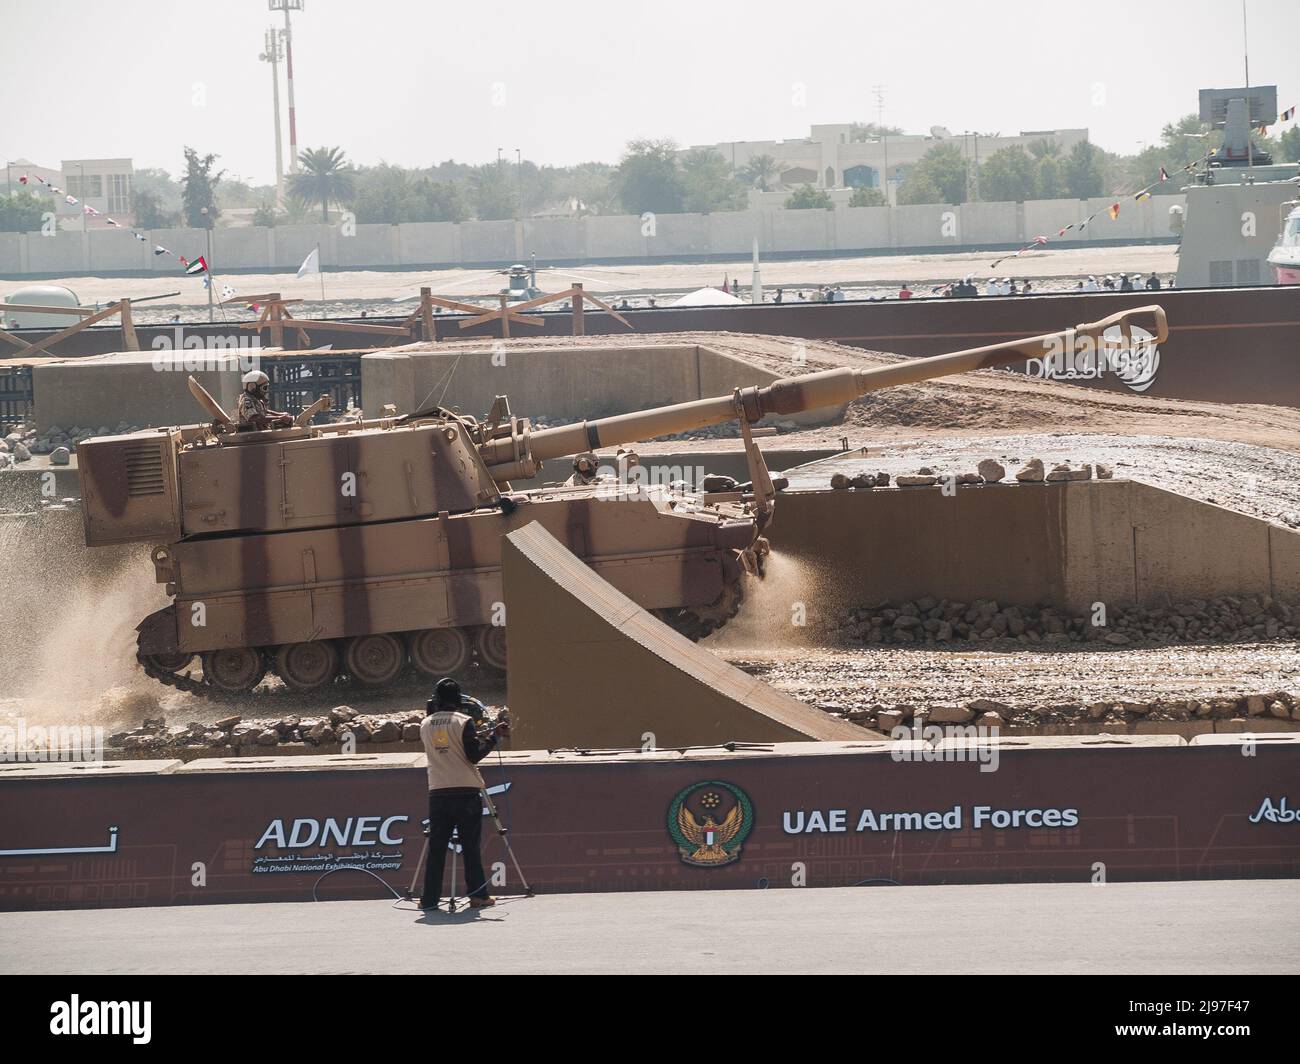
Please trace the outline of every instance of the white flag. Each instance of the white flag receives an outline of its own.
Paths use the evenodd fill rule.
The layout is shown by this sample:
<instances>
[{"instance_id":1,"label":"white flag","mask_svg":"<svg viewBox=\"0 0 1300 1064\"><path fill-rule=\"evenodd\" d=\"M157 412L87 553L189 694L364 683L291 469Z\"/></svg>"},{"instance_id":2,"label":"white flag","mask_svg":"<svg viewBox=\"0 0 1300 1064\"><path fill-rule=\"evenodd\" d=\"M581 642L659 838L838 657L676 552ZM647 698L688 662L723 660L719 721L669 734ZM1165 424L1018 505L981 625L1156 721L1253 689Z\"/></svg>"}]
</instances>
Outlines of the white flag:
<instances>
[{"instance_id":1,"label":"white flag","mask_svg":"<svg viewBox=\"0 0 1300 1064\"><path fill-rule=\"evenodd\" d=\"M319 262L319 247L312 250L303 261L297 272L297 277L302 278L308 275L320 273Z\"/></svg>"}]
</instances>

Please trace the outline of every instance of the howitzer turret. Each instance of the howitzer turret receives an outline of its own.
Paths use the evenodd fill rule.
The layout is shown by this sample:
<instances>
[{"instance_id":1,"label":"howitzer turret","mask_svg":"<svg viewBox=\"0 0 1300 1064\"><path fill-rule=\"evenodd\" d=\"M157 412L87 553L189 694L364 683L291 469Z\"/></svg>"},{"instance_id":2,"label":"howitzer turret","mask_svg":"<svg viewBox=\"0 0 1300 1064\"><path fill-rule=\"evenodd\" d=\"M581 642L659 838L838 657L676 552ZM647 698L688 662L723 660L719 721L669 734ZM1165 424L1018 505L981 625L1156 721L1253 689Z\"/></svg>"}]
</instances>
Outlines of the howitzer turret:
<instances>
[{"instance_id":1,"label":"howitzer turret","mask_svg":"<svg viewBox=\"0 0 1300 1064\"><path fill-rule=\"evenodd\" d=\"M504 669L506 628L500 581L500 538L535 520L619 589L693 639L724 625L741 603L745 574L760 574L767 547L761 533L774 514L775 491L749 427L763 417L843 405L875 390L1033 358L1071 358L1098 347L1103 331L1116 327L1129 341L1132 320L1150 314L1157 342L1168 335L1161 307L1145 307L1055 334L862 370L844 368L786 378L717 397L541 430L511 413L503 396L483 421L438 407L403 415L312 426L308 409L290 427L242 432L197 383L190 385L211 423L85 441L78 450L87 544L150 543L156 578L174 601L139 624L138 657L146 671L163 682L201 693L250 691L272 670L293 690L311 691L345 676L364 686L386 686L407 668L430 677L457 673L472 664ZM744 490L718 494L627 484L583 466L567 484L515 491L510 482L535 477L544 461L732 421L739 422L752 478Z\"/></svg>"}]
</instances>

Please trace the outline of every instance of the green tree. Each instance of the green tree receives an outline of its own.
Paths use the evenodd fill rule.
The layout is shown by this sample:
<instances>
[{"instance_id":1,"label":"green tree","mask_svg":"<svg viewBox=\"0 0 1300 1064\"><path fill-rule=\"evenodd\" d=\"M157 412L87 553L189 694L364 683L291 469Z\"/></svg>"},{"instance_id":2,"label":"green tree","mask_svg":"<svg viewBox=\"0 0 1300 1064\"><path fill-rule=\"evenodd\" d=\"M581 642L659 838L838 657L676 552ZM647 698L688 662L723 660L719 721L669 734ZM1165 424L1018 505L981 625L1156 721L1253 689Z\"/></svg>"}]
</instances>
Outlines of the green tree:
<instances>
[{"instance_id":1,"label":"green tree","mask_svg":"<svg viewBox=\"0 0 1300 1064\"><path fill-rule=\"evenodd\" d=\"M1076 144L1065 159L1064 168L1065 187L1068 195L1076 199L1084 199L1105 195L1106 185L1102 155L1089 141L1083 141Z\"/></svg>"},{"instance_id":2,"label":"green tree","mask_svg":"<svg viewBox=\"0 0 1300 1064\"><path fill-rule=\"evenodd\" d=\"M174 216L175 220L179 221L182 205L182 184L161 168L143 168L134 171L131 178L131 187L133 192L146 192L155 196L162 212Z\"/></svg>"},{"instance_id":3,"label":"green tree","mask_svg":"<svg viewBox=\"0 0 1300 1064\"><path fill-rule=\"evenodd\" d=\"M894 136L903 134L903 129L899 127L880 125L874 122L863 123L855 122L851 124L849 138L850 142L866 142L879 139L883 136Z\"/></svg>"},{"instance_id":4,"label":"green tree","mask_svg":"<svg viewBox=\"0 0 1300 1064\"><path fill-rule=\"evenodd\" d=\"M252 217L252 225L262 227L274 227L279 219L273 203L263 202L255 210Z\"/></svg>"},{"instance_id":5,"label":"green tree","mask_svg":"<svg viewBox=\"0 0 1300 1064\"><path fill-rule=\"evenodd\" d=\"M920 203L937 203L960 204L966 202L967 164L958 145L949 142L933 145L909 171L900 189L900 201L911 204ZM917 183L917 188L909 191L908 186ZM927 196L921 200L917 195Z\"/></svg>"},{"instance_id":6,"label":"green tree","mask_svg":"<svg viewBox=\"0 0 1300 1064\"><path fill-rule=\"evenodd\" d=\"M639 214L644 212L667 213L679 213L682 209L686 191L683 177L677 162L677 145L670 139L640 139L629 142L614 176L614 185L623 208L630 213Z\"/></svg>"},{"instance_id":7,"label":"green tree","mask_svg":"<svg viewBox=\"0 0 1300 1064\"><path fill-rule=\"evenodd\" d=\"M1300 125L1295 125L1279 138L1279 151L1274 161L1287 162L1295 162L1300 161Z\"/></svg>"},{"instance_id":8,"label":"green tree","mask_svg":"<svg viewBox=\"0 0 1300 1064\"><path fill-rule=\"evenodd\" d=\"M591 162L563 169L557 174L557 190L561 196L574 198L579 202L583 213L602 214L616 213L619 206L618 197L613 185L614 166L606 163Z\"/></svg>"},{"instance_id":9,"label":"green tree","mask_svg":"<svg viewBox=\"0 0 1300 1064\"><path fill-rule=\"evenodd\" d=\"M321 204L321 221L327 224L329 220L329 206L331 202L341 205L350 201L355 192L356 171L346 160L345 154L339 147L306 149L299 153L300 172L289 176L289 193L306 201Z\"/></svg>"},{"instance_id":10,"label":"green tree","mask_svg":"<svg viewBox=\"0 0 1300 1064\"><path fill-rule=\"evenodd\" d=\"M469 183L475 216L481 220L502 220L514 217L518 204L518 197L503 165L488 164L475 170L469 178Z\"/></svg>"},{"instance_id":11,"label":"green tree","mask_svg":"<svg viewBox=\"0 0 1300 1064\"><path fill-rule=\"evenodd\" d=\"M826 191L817 189L810 184L805 184L794 190L783 205L788 209L813 209L817 208L828 209L833 208L833 202L831 197Z\"/></svg>"},{"instance_id":12,"label":"green tree","mask_svg":"<svg viewBox=\"0 0 1300 1064\"><path fill-rule=\"evenodd\" d=\"M1066 190L1063 169L1059 155L1049 154L1038 159L1034 185L1036 198L1043 199L1065 198Z\"/></svg>"},{"instance_id":13,"label":"green tree","mask_svg":"<svg viewBox=\"0 0 1300 1064\"><path fill-rule=\"evenodd\" d=\"M859 187L854 189L849 201L849 207L865 207L886 205L886 198L884 193L881 189L864 187Z\"/></svg>"},{"instance_id":14,"label":"green tree","mask_svg":"<svg viewBox=\"0 0 1300 1064\"><path fill-rule=\"evenodd\" d=\"M766 154L759 154L751 157L737 172L738 176L749 187L767 191L771 182L778 176L779 170L777 162L773 156Z\"/></svg>"},{"instance_id":15,"label":"green tree","mask_svg":"<svg viewBox=\"0 0 1300 1064\"><path fill-rule=\"evenodd\" d=\"M1035 193L1035 163L1030 154L1017 144L995 151L980 168L980 197L986 201L1019 202L1033 198Z\"/></svg>"},{"instance_id":16,"label":"green tree","mask_svg":"<svg viewBox=\"0 0 1300 1064\"><path fill-rule=\"evenodd\" d=\"M212 228L221 213L216 202L216 192L225 171L213 173L212 169L217 158L215 154L201 156L187 145L184 149L186 173L183 179L182 211L186 224L192 228Z\"/></svg>"},{"instance_id":17,"label":"green tree","mask_svg":"<svg viewBox=\"0 0 1300 1064\"><path fill-rule=\"evenodd\" d=\"M420 178L415 183L413 192L420 205L420 221L443 222L463 222L470 216L469 204L461 184L447 181L435 181L428 178Z\"/></svg>"},{"instance_id":18,"label":"green tree","mask_svg":"<svg viewBox=\"0 0 1300 1064\"><path fill-rule=\"evenodd\" d=\"M136 187L132 194L132 213L137 227L143 229L161 229L173 227L179 223L179 212L165 210L159 194L146 188Z\"/></svg>"},{"instance_id":19,"label":"green tree","mask_svg":"<svg viewBox=\"0 0 1300 1064\"><path fill-rule=\"evenodd\" d=\"M689 212L706 213L742 209L745 205L745 188L722 154L715 149L699 148L685 152L681 160L683 188L683 209Z\"/></svg>"},{"instance_id":20,"label":"green tree","mask_svg":"<svg viewBox=\"0 0 1300 1064\"><path fill-rule=\"evenodd\" d=\"M939 188L927 173L916 173L914 168L905 181L900 185L896 199L900 205L936 204L947 202Z\"/></svg>"},{"instance_id":21,"label":"green tree","mask_svg":"<svg viewBox=\"0 0 1300 1064\"><path fill-rule=\"evenodd\" d=\"M411 173L402 167L382 163L378 166L359 169L355 179L355 190L350 205L360 224L392 224L425 220L420 216L420 210Z\"/></svg>"},{"instance_id":22,"label":"green tree","mask_svg":"<svg viewBox=\"0 0 1300 1064\"><path fill-rule=\"evenodd\" d=\"M0 232L36 232L41 229L43 222L43 215L56 209L52 199L43 198L25 190L10 196L0 197Z\"/></svg>"}]
</instances>

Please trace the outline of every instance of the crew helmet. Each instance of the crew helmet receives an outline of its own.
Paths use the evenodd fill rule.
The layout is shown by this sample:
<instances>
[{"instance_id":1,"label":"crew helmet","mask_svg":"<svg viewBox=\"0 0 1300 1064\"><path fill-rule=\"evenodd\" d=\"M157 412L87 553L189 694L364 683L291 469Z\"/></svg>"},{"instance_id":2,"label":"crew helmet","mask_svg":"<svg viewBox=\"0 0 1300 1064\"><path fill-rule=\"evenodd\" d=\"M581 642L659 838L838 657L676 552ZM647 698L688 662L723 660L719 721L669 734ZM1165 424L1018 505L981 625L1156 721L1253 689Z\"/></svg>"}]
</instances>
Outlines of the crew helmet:
<instances>
[{"instance_id":1,"label":"crew helmet","mask_svg":"<svg viewBox=\"0 0 1300 1064\"><path fill-rule=\"evenodd\" d=\"M249 390L269 384L269 378L263 371L257 370L250 370L242 376L241 380L245 391Z\"/></svg>"}]
</instances>

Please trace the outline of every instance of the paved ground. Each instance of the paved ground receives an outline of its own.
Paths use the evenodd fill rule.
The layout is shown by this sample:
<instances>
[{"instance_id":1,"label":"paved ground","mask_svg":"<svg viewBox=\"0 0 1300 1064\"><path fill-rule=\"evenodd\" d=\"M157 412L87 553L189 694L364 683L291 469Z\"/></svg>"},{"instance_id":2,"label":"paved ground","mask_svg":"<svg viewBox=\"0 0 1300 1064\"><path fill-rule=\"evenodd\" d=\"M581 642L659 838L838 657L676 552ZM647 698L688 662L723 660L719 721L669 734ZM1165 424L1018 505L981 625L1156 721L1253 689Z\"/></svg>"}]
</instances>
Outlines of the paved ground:
<instances>
[{"instance_id":1,"label":"paved ground","mask_svg":"<svg viewBox=\"0 0 1300 1064\"><path fill-rule=\"evenodd\" d=\"M430 915L394 909L388 901L160 908L0 914L0 973L416 973L461 970L489 973L710 973L733 972L816 973L1294 973L1300 969L1300 886L1293 880L1086 885L1060 884L565 895L510 901L480 915Z\"/></svg>"}]
</instances>

